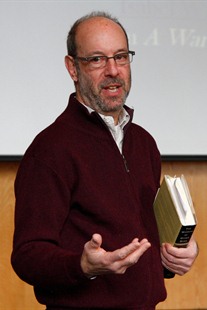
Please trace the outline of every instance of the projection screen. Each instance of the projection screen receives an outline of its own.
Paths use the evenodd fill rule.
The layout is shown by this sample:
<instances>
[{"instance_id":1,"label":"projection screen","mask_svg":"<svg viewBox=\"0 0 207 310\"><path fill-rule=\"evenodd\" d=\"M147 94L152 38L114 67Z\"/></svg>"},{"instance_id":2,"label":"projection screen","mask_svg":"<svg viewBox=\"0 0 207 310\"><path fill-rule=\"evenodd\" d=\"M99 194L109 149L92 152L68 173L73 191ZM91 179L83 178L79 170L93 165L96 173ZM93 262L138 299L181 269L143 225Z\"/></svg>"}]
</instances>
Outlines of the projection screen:
<instances>
[{"instance_id":1,"label":"projection screen","mask_svg":"<svg viewBox=\"0 0 207 310\"><path fill-rule=\"evenodd\" d=\"M22 156L29 145L37 134L55 120L67 105L69 94L74 91L74 86L64 66L64 57L66 53L66 39L68 30L76 19L94 10L104 10L119 18L120 22L124 25L129 37L130 49L136 52L132 66L132 88L126 104L135 109L134 121L149 131L156 140L162 156L186 156L207 158L207 40L207 1L169 1L114 1L60 1L0 1L0 36L1 40L0 57L0 157L11 156Z\"/></svg>"}]
</instances>

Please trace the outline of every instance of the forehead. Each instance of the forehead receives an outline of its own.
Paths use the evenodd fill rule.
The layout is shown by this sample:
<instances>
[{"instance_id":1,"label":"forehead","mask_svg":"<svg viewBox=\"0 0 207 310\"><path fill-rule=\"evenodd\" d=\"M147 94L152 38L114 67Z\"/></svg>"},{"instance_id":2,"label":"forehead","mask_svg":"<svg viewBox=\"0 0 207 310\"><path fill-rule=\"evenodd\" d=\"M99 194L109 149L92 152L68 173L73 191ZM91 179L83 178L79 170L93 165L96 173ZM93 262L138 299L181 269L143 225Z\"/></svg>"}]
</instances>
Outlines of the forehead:
<instances>
[{"instance_id":1,"label":"forehead","mask_svg":"<svg viewBox=\"0 0 207 310\"><path fill-rule=\"evenodd\" d=\"M112 51L115 52L119 50L127 50L127 39L125 34L122 28L118 24L111 20L103 17L94 17L82 22L78 27L76 35L76 39L77 51L80 52L90 53L98 51L105 53Z\"/></svg>"}]
</instances>

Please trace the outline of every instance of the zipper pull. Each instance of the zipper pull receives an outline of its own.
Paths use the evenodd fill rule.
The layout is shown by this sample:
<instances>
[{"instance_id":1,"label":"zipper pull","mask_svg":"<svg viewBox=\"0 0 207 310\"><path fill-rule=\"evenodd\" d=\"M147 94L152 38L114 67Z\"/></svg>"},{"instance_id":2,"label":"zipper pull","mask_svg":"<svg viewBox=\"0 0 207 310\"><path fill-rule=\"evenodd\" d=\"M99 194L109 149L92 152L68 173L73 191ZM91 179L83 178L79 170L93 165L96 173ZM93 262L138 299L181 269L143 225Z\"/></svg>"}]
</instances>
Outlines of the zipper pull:
<instances>
[{"instance_id":1,"label":"zipper pull","mask_svg":"<svg viewBox=\"0 0 207 310\"><path fill-rule=\"evenodd\" d=\"M129 173L130 171L128 167L127 161L126 160L123 154L122 155L123 159L126 171Z\"/></svg>"}]
</instances>

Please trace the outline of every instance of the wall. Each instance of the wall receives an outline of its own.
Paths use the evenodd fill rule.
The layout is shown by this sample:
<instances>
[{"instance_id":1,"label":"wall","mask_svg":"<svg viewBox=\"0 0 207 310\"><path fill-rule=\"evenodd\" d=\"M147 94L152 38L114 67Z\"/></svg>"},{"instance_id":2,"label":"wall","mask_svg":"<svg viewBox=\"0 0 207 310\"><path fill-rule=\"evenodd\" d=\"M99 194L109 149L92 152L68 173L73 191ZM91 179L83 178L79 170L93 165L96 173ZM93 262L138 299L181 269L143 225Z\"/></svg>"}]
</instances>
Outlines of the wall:
<instances>
[{"instance_id":1,"label":"wall","mask_svg":"<svg viewBox=\"0 0 207 310\"><path fill-rule=\"evenodd\" d=\"M191 271L186 275L182 277L177 276L171 280L166 280L166 285L168 293L168 297L166 301L158 305L158 309L207 309L206 289L207 277L207 250L206 246L207 242L206 226L207 212L207 162L163 162L163 174L177 175L184 174L188 181L198 218L198 226L195 232L195 235L200 247L200 253ZM5 310L41 310L46 308L37 303L34 296L32 287L19 280L13 271L10 264L10 255L12 247L13 224L14 204L13 184L16 172L18 167L18 163L12 162L0 162L0 309Z\"/></svg>"}]
</instances>

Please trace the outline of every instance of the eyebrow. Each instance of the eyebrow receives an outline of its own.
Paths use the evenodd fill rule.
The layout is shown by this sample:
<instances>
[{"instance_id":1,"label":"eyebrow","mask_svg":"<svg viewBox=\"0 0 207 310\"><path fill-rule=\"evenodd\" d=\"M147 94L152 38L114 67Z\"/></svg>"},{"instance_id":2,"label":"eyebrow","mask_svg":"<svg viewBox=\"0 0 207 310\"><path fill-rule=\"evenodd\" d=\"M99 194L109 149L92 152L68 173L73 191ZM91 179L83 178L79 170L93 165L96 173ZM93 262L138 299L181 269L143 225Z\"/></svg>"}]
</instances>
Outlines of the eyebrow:
<instances>
[{"instance_id":1,"label":"eyebrow","mask_svg":"<svg viewBox=\"0 0 207 310\"><path fill-rule=\"evenodd\" d=\"M92 52L91 51L90 56L93 55L91 56L96 55L101 55L106 56L104 52L102 51L97 50L97 51ZM127 47L126 49L119 49L115 52L112 54L115 55L121 53L127 53L128 51Z\"/></svg>"}]
</instances>

